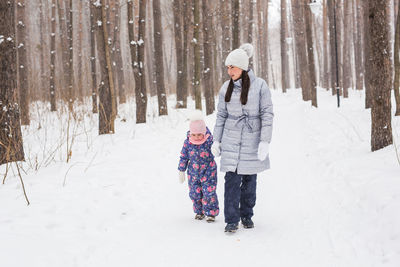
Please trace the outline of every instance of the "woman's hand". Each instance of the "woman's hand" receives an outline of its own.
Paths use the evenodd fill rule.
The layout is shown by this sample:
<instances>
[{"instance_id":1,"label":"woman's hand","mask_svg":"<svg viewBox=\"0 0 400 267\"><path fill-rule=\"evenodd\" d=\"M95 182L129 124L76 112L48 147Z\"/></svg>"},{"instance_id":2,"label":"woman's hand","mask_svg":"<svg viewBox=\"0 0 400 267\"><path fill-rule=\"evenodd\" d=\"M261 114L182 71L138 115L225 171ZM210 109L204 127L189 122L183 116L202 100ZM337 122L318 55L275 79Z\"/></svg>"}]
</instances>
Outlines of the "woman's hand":
<instances>
[{"instance_id":1,"label":"woman's hand","mask_svg":"<svg viewBox=\"0 0 400 267\"><path fill-rule=\"evenodd\" d=\"M213 145L211 147L211 151L214 156L215 157L219 157L221 153L220 152L220 142L216 141L214 141Z\"/></svg>"},{"instance_id":2,"label":"woman's hand","mask_svg":"<svg viewBox=\"0 0 400 267\"><path fill-rule=\"evenodd\" d=\"M261 161L265 160L267 156L269 153L269 143L265 141L261 141L259 144L258 149L258 159Z\"/></svg>"}]
</instances>

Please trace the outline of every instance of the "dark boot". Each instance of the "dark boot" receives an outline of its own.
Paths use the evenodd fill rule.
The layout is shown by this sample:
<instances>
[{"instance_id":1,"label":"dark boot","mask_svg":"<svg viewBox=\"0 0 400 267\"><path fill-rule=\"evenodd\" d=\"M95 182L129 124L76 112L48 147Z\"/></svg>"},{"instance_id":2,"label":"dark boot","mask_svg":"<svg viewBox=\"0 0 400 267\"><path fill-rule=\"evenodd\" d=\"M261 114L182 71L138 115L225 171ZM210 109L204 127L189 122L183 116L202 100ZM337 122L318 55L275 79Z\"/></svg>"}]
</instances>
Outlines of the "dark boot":
<instances>
[{"instance_id":1,"label":"dark boot","mask_svg":"<svg viewBox=\"0 0 400 267\"><path fill-rule=\"evenodd\" d=\"M247 229L254 228L254 224L252 220L250 219L252 218L241 218L242 223L243 227Z\"/></svg>"},{"instance_id":2,"label":"dark boot","mask_svg":"<svg viewBox=\"0 0 400 267\"><path fill-rule=\"evenodd\" d=\"M238 228L238 223L228 223L225 228L225 232L228 232L235 233Z\"/></svg>"}]
</instances>

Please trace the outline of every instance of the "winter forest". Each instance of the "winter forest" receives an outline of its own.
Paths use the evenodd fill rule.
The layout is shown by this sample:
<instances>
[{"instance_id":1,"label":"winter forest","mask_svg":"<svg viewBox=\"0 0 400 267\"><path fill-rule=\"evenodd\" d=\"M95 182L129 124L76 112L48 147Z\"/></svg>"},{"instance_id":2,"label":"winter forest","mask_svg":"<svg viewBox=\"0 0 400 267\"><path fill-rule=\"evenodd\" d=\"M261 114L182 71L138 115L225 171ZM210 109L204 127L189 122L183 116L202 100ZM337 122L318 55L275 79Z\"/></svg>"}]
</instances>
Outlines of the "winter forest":
<instances>
[{"instance_id":1,"label":"winter forest","mask_svg":"<svg viewBox=\"0 0 400 267\"><path fill-rule=\"evenodd\" d=\"M400 126L400 0L0 0L0 253L3 266L210 266L400 266ZM271 169L259 174L253 229L241 229L234 235L224 235L224 173L218 171L218 195L221 213L213 224L195 221L187 186L178 184L178 166L180 150L189 128L189 113L200 109L208 128L212 133L216 122L220 88L230 77L224 62L230 52L246 43L252 44L254 52L248 64L256 76L265 80L271 93L274 112L273 132L270 147ZM220 158L215 158L219 170Z\"/></svg>"}]
</instances>

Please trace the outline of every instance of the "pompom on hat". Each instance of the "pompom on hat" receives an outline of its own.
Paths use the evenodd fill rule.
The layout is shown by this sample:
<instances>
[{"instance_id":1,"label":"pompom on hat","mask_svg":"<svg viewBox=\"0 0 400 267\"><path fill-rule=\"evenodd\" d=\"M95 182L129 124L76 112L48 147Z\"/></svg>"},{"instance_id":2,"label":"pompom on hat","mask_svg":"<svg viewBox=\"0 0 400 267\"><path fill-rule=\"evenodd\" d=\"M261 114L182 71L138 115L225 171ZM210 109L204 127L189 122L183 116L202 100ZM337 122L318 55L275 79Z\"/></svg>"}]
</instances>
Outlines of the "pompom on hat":
<instances>
[{"instance_id":1,"label":"pompom on hat","mask_svg":"<svg viewBox=\"0 0 400 267\"><path fill-rule=\"evenodd\" d=\"M191 134L196 134L200 133L205 135L206 133L206 126L202 112L199 110L195 110L189 115L190 123L189 129Z\"/></svg>"},{"instance_id":2,"label":"pompom on hat","mask_svg":"<svg viewBox=\"0 0 400 267\"><path fill-rule=\"evenodd\" d=\"M249 60L253 55L254 51L254 46L249 43L244 43L246 44L242 44L239 48L234 50L229 53L225 61L225 66L234 66L246 71L248 70Z\"/></svg>"}]
</instances>

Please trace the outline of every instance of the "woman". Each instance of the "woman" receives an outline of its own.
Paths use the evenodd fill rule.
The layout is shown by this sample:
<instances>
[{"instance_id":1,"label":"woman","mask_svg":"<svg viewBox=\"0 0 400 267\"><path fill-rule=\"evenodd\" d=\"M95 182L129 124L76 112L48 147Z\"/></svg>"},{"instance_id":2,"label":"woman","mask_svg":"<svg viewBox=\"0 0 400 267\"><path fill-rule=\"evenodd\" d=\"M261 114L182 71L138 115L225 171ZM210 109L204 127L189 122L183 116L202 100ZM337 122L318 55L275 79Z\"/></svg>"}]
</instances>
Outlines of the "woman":
<instances>
[{"instance_id":1,"label":"woman","mask_svg":"<svg viewBox=\"0 0 400 267\"><path fill-rule=\"evenodd\" d=\"M245 44L238 49L233 50L227 57L225 63L231 79L225 82L220 89L216 123L214 130L214 143L211 149L215 157L221 155L220 170L225 173L224 213L226 225L225 232L235 232L238 228L239 219L245 228L253 228L254 224L252 220L253 210L256 200L256 184L257 174L269 168L270 164L268 155L272 132L273 110L270 92L266 82L262 79L255 76L252 70L248 70L249 59L253 53L253 45Z\"/></svg>"}]
</instances>

